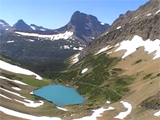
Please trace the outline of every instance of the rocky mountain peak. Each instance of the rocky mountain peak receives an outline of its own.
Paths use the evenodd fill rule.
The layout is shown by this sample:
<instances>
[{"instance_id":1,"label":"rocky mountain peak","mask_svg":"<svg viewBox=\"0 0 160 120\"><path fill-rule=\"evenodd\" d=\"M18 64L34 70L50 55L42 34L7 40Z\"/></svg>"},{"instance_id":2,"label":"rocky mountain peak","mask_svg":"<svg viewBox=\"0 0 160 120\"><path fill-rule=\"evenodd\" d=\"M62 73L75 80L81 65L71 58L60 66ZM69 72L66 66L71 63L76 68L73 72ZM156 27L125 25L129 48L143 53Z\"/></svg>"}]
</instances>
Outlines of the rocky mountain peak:
<instances>
[{"instance_id":1,"label":"rocky mountain peak","mask_svg":"<svg viewBox=\"0 0 160 120\"><path fill-rule=\"evenodd\" d=\"M27 24L21 19L17 21L13 26L16 30L25 31L32 31L31 27Z\"/></svg>"}]
</instances>

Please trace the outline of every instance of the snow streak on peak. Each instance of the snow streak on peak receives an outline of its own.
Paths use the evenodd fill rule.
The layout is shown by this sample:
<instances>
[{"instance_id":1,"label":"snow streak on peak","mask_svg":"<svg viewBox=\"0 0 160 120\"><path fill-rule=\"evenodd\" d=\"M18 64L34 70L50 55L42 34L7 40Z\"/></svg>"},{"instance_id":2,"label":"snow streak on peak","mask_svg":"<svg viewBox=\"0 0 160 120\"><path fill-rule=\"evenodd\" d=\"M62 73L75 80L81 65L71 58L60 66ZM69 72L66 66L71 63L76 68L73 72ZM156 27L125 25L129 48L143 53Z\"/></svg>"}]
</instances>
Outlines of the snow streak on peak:
<instances>
[{"instance_id":1,"label":"snow streak on peak","mask_svg":"<svg viewBox=\"0 0 160 120\"><path fill-rule=\"evenodd\" d=\"M102 22L99 24L104 25L106 24Z\"/></svg>"},{"instance_id":2,"label":"snow streak on peak","mask_svg":"<svg viewBox=\"0 0 160 120\"><path fill-rule=\"evenodd\" d=\"M37 29L33 26L29 26L34 30L35 30Z\"/></svg>"}]
</instances>

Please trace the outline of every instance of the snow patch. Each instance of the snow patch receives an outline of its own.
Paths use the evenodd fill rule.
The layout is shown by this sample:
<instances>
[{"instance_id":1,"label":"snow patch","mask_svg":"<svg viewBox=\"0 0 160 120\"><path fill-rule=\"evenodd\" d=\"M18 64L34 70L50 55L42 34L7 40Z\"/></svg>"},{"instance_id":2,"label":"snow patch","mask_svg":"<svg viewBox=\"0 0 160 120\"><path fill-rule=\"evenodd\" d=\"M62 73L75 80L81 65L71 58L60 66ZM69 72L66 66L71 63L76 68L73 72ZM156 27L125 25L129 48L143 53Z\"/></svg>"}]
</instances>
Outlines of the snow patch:
<instances>
[{"instance_id":1,"label":"snow patch","mask_svg":"<svg viewBox=\"0 0 160 120\"><path fill-rule=\"evenodd\" d=\"M40 31L47 31L44 29L40 29Z\"/></svg>"},{"instance_id":2,"label":"snow patch","mask_svg":"<svg viewBox=\"0 0 160 120\"><path fill-rule=\"evenodd\" d=\"M23 96L22 96L19 94L5 89L1 87L0 88L0 89L4 91L17 96L23 98L27 98Z\"/></svg>"},{"instance_id":3,"label":"snow patch","mask_svg":"<svg viewBox=\"0 0 160 120\"><path fill-rule=\"evenodd\" d=\"M86 30L91 29L89 27L85 27L85 29L88 29Z\"/></svg>"},{"instance_id":4,"label":"snow patch","mask_svg":"<svg viewBox=\"0 0 160 120\"><path fill-rule=\"evenodd\" d=\"M0 68L10 72L22 74L27 75L32 75L36 76L36 79L41 80L42 80L42 76L41 78L38 74L36 74L33 72L23 68L19 67L15 65L13 65L9 63L5 62L1 60L0 61Z\"/></svg>"},{"instance_id":5,"label":"snow patch","mask_svg":"<svg viewBox=\"0 0 160 120\"><path fill-rule=\"evenodd\" d=\"M39 103L34 103L34 101L29 100L25 99L23 100L27 102L24 102L16 99L14 99L15 101L25 105L25 106L30 107L35 107L33 108L38 107L44 104L45 103L41 100L40 99ZM25 103L28 102L30 103Z\"/></svg>"},{"instance_id":6,"label":"snow patch","mask_svg":"<svg viewBox=\"0 0 160 120\"><path fill-rule=\"evenodd\" d=\"M4 23L0 22L0 24L4 25Z\"/></svg>"},{"instance_id":7,"label":"snow patch","mask_svg":"<svg viewBox=\"0 0 160 120\"><path fill-rule=\"evenodd\" d=\"M107 54L111 54L113 52L107 52Z\"/></svg>"},{"instance_id":8,"label":"snow patch","mask_svg":"<svg viewBox=\"0 0 160 120\"><path fill-rule=\"evenodd\" d=\"M95 55L97 55L111 48L109 45L99 50Z\"/></svg>"},{"instance_id":9,"label":"snow patch","mask_svg":"<svg viewBox=\"0 0 160 120\"><path fill-rule=\"evenodd\" d=\"M159 9L158 12L157 10L155 14L158 14L160 11Z\"/></svg>"},{"instance_id":10,"label":"snow patch","mask_svg":"<svg viewBox=\"0 0 160 120\"><path fill-rule=\"evenodd\" d=\"M107 104L110 104L110 101L106 101Z\"/></svg>"},{"instance_id":11,"label":"snow patch","mask_svg":"<svg viewBox=\"0 0 160 120\"><path fill-rule=\"evenodd\" d=\"M40 116L35 116L23 113L12 110L9 109L4 107L0 106L0 111L8 115L10 115L16 117L22 118L30 120L61 120L61 118L55 117L50 117L42 116L38 117Z\"/></svg>"},{"instance_id":12,"label":"snow patch","mask_svg":"<svg viewBox=\"0 0 160 120\"><path fill-rule=\"evenodd\" d=\"M21 89L17 87L12 87L12 89L14 89L18 91L21 91Z\"/></svg>"},{"instance_id":13,"label":"snow patch","mask_svg":"<svg viewBox=\"0 0 160 120\"><path fill-rule=\"evenodd\" d=\"M121 27L122 26L118 26L117 29L120 29Z\"/></svg>"},{"instance_id":14,"label":"snow patch","mask_svg":"<svg viewBox=\"0 0 160 120\"><path fill-rule=\"evenodd\" d=\"M69 45L64 45L63 48L66 49L70 49Z\"/></svg>"},{"instance_id":15,"label":"snow patch","mask_svg":"<svg viewBox=\"0 0 160 120\"><path fill-rule=\"evenodd\" d=\"M149 13L149 14L146 15L149 16L153 13Z\"/></svg>"},{"instance_id":16,"label":"snow patch","mask_svg":"<svg viewBox=\"0 0 160 120\"><path fill-rule=\"evenodd\" d=\"M71 59L72 64L74 64L78 62L79 60L78 56L81 54L79 53L75 55L71 58Z\"/></svg>"},{"instance_id":17,"label":"snow patch","mask_svg":"<svg viewBox=\"0 0 160 120\"><path fill-rule=\"evenodd\" d=\"M88 71L88 68L86 68L82 70L81 74L82 74Z\"/></svg>"},{"instance_id":18,"label":"snow patch","mask_svg":"<svg viewBox=\"0 0 160 120\"><path fill-rule=\"evenodd\" d=\"M81 50L79 51L83 50L83 47L78 47L80 48L73 47L73 50Z\"/></svg>"},{"instance_id":19,"label":"snow patch","mask_svg":"<svg viewBox=\"0 0 160 120\"><path fill-rule=\"evenodd\" d=\"M128 39L127 41L123 41L120 43L120 47L117 48L114 52L122 50L127 50L123 56L121 57L124 58L129 55L136 51L136 48L143 46L144 46L146 52L147 51L149 55L150 53L156 51L155 55L154 55L153 59L159 58L160 56L160 40L158 39L157 39L153 41L152 41L149 39L145 41L139 36L135 35L130 42Z\"/></svg>"},{"instance_id":20,"label":"snow patch","mask_svg":"<svg viewBox=\"0 0 160 120\"><path fill-rule=\"evenodd\" d=\"M9 28L4 29L7 30L9 30Z\"/></svg>"},{"instance_id":21,"label":"snow patch","mask_svg":"<svg viewBox=\"0 0 160 120\"><path fill-rule=\"evenodd\" d=\"M106 24L102 22L99 24L104 25Z\"/></svg>"},{"instance_id":22,"label":"snow patch","mask_svg":"<svg viewBox=\"0 0 160 120\"><path fill-rule=\"evenodd\" d=\"M35 116L19 112L12 110L9 109L4 107L0 106L0 111L1 111L6 114L9 115L21 118L32 120L61 120L61 118L55 117L38 116ZM96 109L98 110L93 110L94 112L91 116L81 117L83 118L73 119L74 120L96 120L97 117L101 117L101 113L103 113L103 112L108 110L112 110L114 109L113 107L109 107L105 109L106 108L101 107L103 108Z\"/></svg>"},{"instance_id":23,"label":"snow patch","mask_svg":"<svg viewBox=\"0 0 160 120\"><path fill-rule=\"evenodd\" d=\"M65 111L67 111L67 109L56 106L58 109Z\"/></svg>"},{"instance_id":24,"label":"snow patch","mask_svg":"<svg viewBox=\"0 0 160 120\"><path fill-rule=\"evenodd\" d=\"M7 99L12 100L12 99L4 95L0 94L0 96Z\"/></svg>"},{"instance_id":25,"label":"snow patch","mask_svg":"<svg viewBox=\"0 0 160 120\"><path fill-rule=\"evenodd\" d=\"M34 40L30 39L26 39L26 41L34 42Z\"/></svg>"},{"instance_id":26,"label":"snow patch","mask_svg":"<svg viewBox=\"0 0 160 120\"><path fill-rule=\"evenodd\" d=\"M35 31L37 29L33 26L29 26Z\"/></svg>"},{"instance_id":27,"label":"snow patch","mask_svg":"<svg viewBox=\"0 0 160 120\"><path fill-rule=\"evenodd\" d=\"M13 43L15 41L7 41L7 43Z\"/></svg>"},{"instance_id":28,"label":"snow patch","mask_svg":"<svg viewBox=\"0 0 160 120\"><path fill-rule=\"evenodd\" d=\"M123 112L121 112L116 116L113 118L123 119L128 115L129 115L132 109L132 107L130 103L121 101L120 104L121 102L124 106L124 107L128 109L127 111Z\"/></svg>"},{"instance_id":29,"label":"snow patch","mask_svg":"<svg viewBox=\"0 0 160 120\"><path fill-rule=\"evenodd\" d=\"M155 116L160 116L160 110L153 115Z\"/></svg>"},{"instance_id":30,"label":"snow patch","mask_svg":"<svg viewBox=\"0 0 160 120\"><path fill-rule=\"evenodd\" d=\"M103 113L105 111L109 110L113 110L114 108L113 107L109 107L106 109L102 107L103 108L96 109L98 110L92 110L95 112L91 114L93 115L84 117L77 119L72 119L75 120L98 120L95 118L103 116L100 114Z\"/></svg>"},{"instance_id":31,"label":"snow patch","mask_svg":"<svg viewBox=\"0 0 160 120\"><path fill-rule=\"evenodd\" d=\"M17 80L12 80L3 76L0 76L1 79L3 79L13 82L23 85L29 85L27 84Z\"/></svg>"}]
</instances>

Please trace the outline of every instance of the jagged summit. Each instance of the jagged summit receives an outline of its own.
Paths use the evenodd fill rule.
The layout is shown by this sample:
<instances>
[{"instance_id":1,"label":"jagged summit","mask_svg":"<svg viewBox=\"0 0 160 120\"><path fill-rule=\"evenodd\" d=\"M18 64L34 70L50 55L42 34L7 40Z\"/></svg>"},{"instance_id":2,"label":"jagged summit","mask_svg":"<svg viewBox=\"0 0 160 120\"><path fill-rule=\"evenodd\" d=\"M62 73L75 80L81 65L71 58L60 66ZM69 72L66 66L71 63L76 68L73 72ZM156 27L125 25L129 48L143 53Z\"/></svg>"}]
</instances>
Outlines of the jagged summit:
<instances>
[{"instance_id":1,"label":"jagged summit","mask_svg":"<svg viewBox=\"0 0 160 120\"><path fill-rule=\"evenodd\" d=\"M84 39L86 43L90 42L93 38L94 39L104 32L107 28L111 25L103 23L99 21L98 20L95 16L91 15L88 15L84 13L79 12L81 11L77 11L75 12L74 12L68 24L63 27L57 30L63 31L70 30L68 31L73 31L75 36L79 37L78 38L83 40L84 43Z\"/></svg>"}]
</instances>

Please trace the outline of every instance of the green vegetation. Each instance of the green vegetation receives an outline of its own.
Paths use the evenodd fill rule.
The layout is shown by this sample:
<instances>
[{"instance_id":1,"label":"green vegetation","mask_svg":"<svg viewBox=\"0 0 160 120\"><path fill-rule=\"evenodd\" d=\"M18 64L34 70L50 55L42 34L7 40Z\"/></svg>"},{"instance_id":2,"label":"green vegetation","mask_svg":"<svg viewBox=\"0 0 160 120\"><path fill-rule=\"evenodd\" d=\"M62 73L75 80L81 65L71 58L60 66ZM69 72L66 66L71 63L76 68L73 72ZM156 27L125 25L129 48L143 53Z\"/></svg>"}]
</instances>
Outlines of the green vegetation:
<instances>
[{"instance_id":1,"label":"green vegetation","mask_svg":"<svg viewBox=\"0 0 160 120\"><path fill-rule=\"evenodd\" d=\"M149 79L152 75L152 73L148 74L144 77L142 78L145 79Z\"/></svg>"},{"instance_id":2,"label":"green vegetation","mask_svg":"<svg viewBox=\"0 0 160 120\"><path fill-rule=\"evenodd\" d=\"M79 93L86 99L84 103L85 104L75 105L71 105L73 106L68 105L69 109L74 110L74 113L80 113L78 112L83 111L81 114L82 116L91 114L91 110L96 109L100 106L105 103L106 100L113 102L119 101L130 89L129 90L129 85L133 82L134 78L133 76L122 75L121 73L123 73L123 69L114 67L119 61L119 59L115 57L112 58L105 54L96 55L90 54L83 58L77 63L71 66L69 66L69 59L68 59L64 61L59 61L49 62L50 63L43 62L40 67L40 64L35 64L36 67L32 66L31 70L33 71L37 71L41 73L49 79L39 80L34 79L34 77L32 76L23 75L11 73L10 72L2 71L1 74L6 77L12 79L16 79L33 86L32 89L37 89L43 86L45 86L51 84L60 84L64 85L68 84L71 88L72 87L76 88ZM55 106L51 107L50 108L51 104L48 100L48 102L46 102L48 106L46 108L46 103L42 114L57 115L64 115L64 112L59 112L59 110L55 109ZM39 100L43 98L41 98L37 96L26 95L26 96L35 100ZM88 71L83 74L81 73L84 68L88 68ZM66 112L65 115L70 113ZM30 67L29 65L26 67ZM15 86L14 83L13 86Z\"/></svg>"},{"instance_id":3,"label":"green vegetation","mask_svg":"<svg viewBox=\"0 0 160 120\"><path fill-rule=\"evenodd\" d=\"M54 73L52 79L57 80L63 84L68 84L72 86L76 87L78 92L87 99L86 102L91 105L93 101L98 103L102 101L111 100L109 101L115 102L121 99L124 94L129 91L128 85L130 85L134 79L134 77L130 76L120 76L120 74L124 71L120 68L114 68L114 67L117 63L119 61L118 58L112 58L105 54L101 54L96 56L91 54L89 54L76 64L70 67L71 68L67 71L60 72L58 73ZM85 68L89 69L86 73L82 74L81 75L81 71Z\"/></svg>"},{"instance_id":4,"label":"green vegetation","mask_svg":"<svg viewBox=\"0 0 160 120\"><path fill-rule=\"evenodd\" d=\"M141 105L143 108L150 109L159 110L160 108L160 99L158 94L153 96L152 96L143 101L142 101Z\"/></svg>"}]
</instances>

